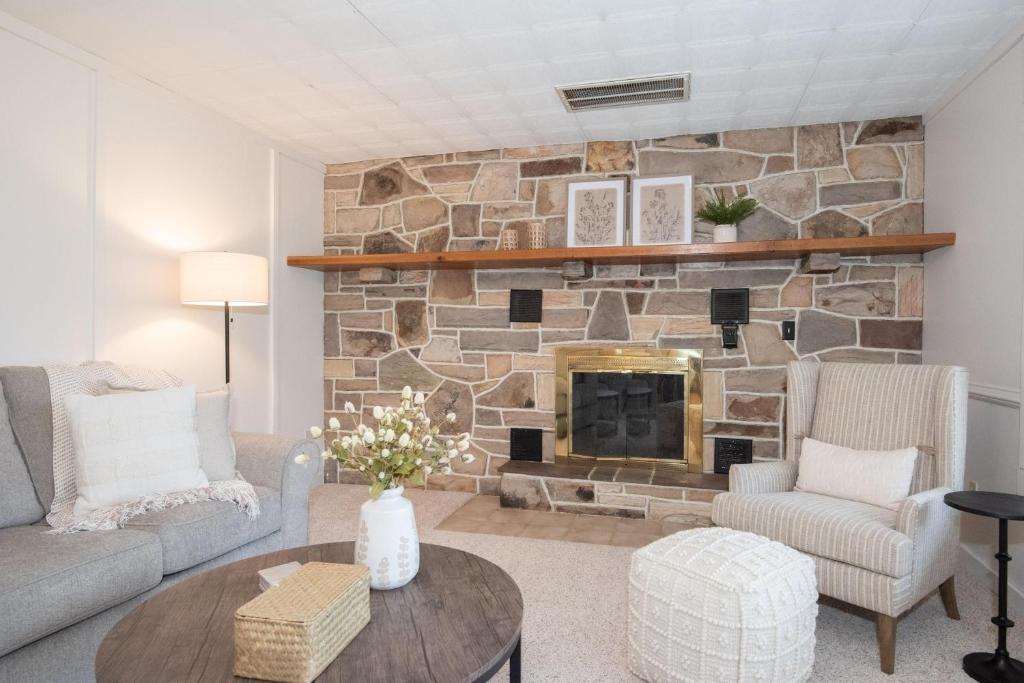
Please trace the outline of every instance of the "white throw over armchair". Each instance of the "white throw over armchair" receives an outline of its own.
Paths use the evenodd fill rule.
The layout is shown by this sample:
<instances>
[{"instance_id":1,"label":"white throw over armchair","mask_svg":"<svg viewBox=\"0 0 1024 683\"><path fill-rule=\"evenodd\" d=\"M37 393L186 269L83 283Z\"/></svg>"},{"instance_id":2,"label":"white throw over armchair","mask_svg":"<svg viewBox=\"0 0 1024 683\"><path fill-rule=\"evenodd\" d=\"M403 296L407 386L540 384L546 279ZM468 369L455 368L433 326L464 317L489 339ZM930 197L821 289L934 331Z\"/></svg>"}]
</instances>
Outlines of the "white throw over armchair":
<instances>
[{"instance_id":1,"label":"white throw over armchair","mask_svg":"<svg viewBox=\"0 0 1024 683\"><path fill-rule=\"evenodd\" d=\"M714 497L712 519L718 525L760 534L808 554L815 560L819 593L875 612L882 671L892 674L895 663L896 619L938 588L948 617L959 619L953 583L959 543L959 513L944 505L943 494L962 489L965 455L967 370L960 367L862 364L800 361L789 363L786 414L786 460L732 466L729 477L729 492ZM794 490L803 437L861 450L889 450L917 446L919 455L909 497L896 510Z\"/></svg>"}]
</instances>

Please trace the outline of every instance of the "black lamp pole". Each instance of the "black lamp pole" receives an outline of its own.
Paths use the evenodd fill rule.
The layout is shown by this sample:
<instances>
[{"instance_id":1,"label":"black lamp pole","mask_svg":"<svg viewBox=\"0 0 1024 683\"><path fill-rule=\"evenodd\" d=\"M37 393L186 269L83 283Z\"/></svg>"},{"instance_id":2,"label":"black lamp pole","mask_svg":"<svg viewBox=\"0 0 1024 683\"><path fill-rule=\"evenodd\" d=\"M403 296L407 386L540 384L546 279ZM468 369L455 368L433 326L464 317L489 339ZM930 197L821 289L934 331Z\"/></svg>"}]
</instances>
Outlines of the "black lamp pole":
<instances>
[{"instance_id":1,"label":"black lamp pole","mask_svg":"<svg viewBox=\"0 0 1024 683\"><path fill-rule=\"evenodd\" d=\"M230 303L225 301L224 304L224 328L225 350L225 383L230 383Z\"/></svg>"}]
</instances>

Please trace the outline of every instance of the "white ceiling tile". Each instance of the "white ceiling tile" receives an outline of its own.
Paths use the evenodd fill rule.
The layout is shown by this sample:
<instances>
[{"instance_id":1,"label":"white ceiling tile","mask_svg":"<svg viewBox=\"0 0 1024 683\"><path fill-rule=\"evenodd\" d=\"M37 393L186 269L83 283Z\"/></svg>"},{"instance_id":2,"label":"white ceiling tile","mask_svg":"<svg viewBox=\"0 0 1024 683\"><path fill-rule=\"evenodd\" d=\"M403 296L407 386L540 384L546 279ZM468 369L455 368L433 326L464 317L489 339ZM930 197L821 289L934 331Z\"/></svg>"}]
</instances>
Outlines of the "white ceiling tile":
<instances>
[{"instance_id":1,"label":"white ceiling tile","mask_svg":"<svg viewBox=\"0 0 1024 683\"><path fill-rule=\"evenodd\" d=\"M766 23L762 28L766 33L813 32L831 30L841 23L848 10L842 3L822 2L818 0L773 0L768 6Z\"/></svg>"},{"instance_id":2,"label":"white ceiling tile","mask_svg":"<svg viewBox=\"0 0 1024 683\"><path fill-rule=\"evenodd\" d=\"M910 22L898 22L868 24L838 28L826 51L825 56L834 57L891 53L904 43L907 34L914 25Z\"/></svg>"},{"instance_id":3,"label":"white ceiling tile","mask_svg":"<svg viewBox=\"0 0 1024 683\"><path fill-rule=\"evenodd\" d=\"M718 0L708 0L688 4L681 21L689 30L690 39L705 41L736 41L753 38L764 30L767 9L764 3L753 1L738 2Z\"/></svg>"},{"instance_id":4,"label":"white ceiling tile","mask_svg":"<svg viewBox=\"0 0 1024 683\"><path fill-rule=\"evenodd\" d=\"M808 32L767 34L760 37L758 60L762 62L798 62L819 59L833 35L833 30Z\"/></svg>"},{"instance_id":5,"label":"white ceiling tile","mask_svg":"<svg viewBox=\"0 0 1024 683\"><path fill-rule=\"evenodd\" d=\"M329 51L341 54L351 51L383 48L391 46L387 39L349 5L334 2L331 9L299 14L290 17L289 21L295 25L302 35L306 35L311 42Z\"/></svg>"},{"instance_id":6,"label":"white ceiling tile","mask_svg":"<svg viewBox=\"0 0 1024 683\"><path fill-rule=\"evenodd\" d=\"M982 13L922 21L915 25L910 32L905 47L911 50L917 49L959 47L996 39L1005 29L1006 17L1001 13Z\"/></svg>"},{"instance_id":7,"label":"white ceiling tile","mask_svg":"<svg viewBox=\"0 0 1024 683\"><path fill-rule=\"evenodd\" d=\"M724 69L750 66L754 61L753 56L758 46L757 41L751 38L736 40L727 40L711 42L693 42L688 45L692 70L707 69Z\"/></svg>"},{"instance_id":8,"label":"white ceiling tile","mask_svg":"<svg viewBox=\"0 0 1024 683\"><path fill-rule=\"evenodd\" d=\"M545 144L600 137L625 139L831 120L919 114L937 99L954 79L978 63L999 37L1024 15L1023 0L709 0L255 0L0 0L0 10L211 108L263 134L315 152L324 161L513 145ZM693 99L689 102L575 113L565 112L554 85L690 70Z\"/></svg>"},{"instance_id":9,"label":"white ceiling tile","mask_svg":"<svg viewBox=\"0 0 1024 683\"><path fill-rule=\"evenodd\" d=\"M831 57L823 59L819 62L809 83L818 83L841 82L873 79L891 66L892 58L888 53L880 55L866 55L839 57Z\"/></svg>"},{"instance_id":10,"label":"white ceiling tile","mask_svg":"<svg viewBox=\"0 0 1024 683\"><path fill-rule=\"evenodd\" d=\"M435 39L440 36L456 35L445 15L429 0L412 0L404 2L368 2L364 0L349 0L370 23L394 45L405 46L424 40L424 38Z\"/></svg>"},{"instance_id":11,"label":"white ceiling tile","mask_svg":"<svg viewBox=\"0 0 1024 683\"><path fill-rule=\"evenodd\" d=\"M765 87L747 91L744 95L744 106L742 111L745 113L751 110L776 110L785 109L791 112L798 104L805 91L803 86L783 88L766 85Z\"/></svg>"}]
</instances>

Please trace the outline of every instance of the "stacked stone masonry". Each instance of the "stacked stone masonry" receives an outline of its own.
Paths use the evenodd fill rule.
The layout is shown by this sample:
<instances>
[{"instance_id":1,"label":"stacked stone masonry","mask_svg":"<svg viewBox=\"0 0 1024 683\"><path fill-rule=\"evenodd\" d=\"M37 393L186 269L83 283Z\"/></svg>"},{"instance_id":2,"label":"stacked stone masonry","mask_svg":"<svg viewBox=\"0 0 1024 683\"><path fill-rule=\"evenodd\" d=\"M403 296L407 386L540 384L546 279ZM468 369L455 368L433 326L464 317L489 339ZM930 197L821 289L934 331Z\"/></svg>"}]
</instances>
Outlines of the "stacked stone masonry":
<instances>
[{"instance_id":1,"label":"stacked stone masonry","mask_svg":"<svg viewBox=\"0 0 1024 683\"><path fill-rule=\"evenodd\" d=\"M705 467L710 468L713 436L751 437L756 459L782 458L786 362L797 359L902 363L921 362L923 268L920 255L844 258L834 274L804 274L798 261L596 266L590 279L564 282L558 269L401 271L392 284L361 284L358 272L328 272L324 278L324 396L326 417L338 416L349 429L355 423L340 410L346 401L354 402L367 420L373 405L394 405L404 384L429 393L428 408L435 417L452 410L459 415L454 432L470 431L477 460L449 475L432 476L429 487L497 494L498 468L507 460L509 427L538 427L545 430L544 459L553 459L554 348L568 344L640 345L704 350ZM325 181L325 254L495 249L499 232L509 226L523 230L529 221L544 221L550 246L565 245L567 182L613 176L694 175L697 207L716 192L757 197L762 206L738 228L742 240L922 233L923 229L924 129L918 117L625 141L609 141L463 152L328 165ZM722 349L719 330L709 323L708 298L712 287L751 287L751 318L736 349ZM507 305L511 287L544 289L543 323L508 323ZM782 341L779 321L797 319L797 341ZM712 226L694 221L695 241L709 242ZM338 471L328 467L327 480L338 480Z\"/></svg>"}]
</instances>

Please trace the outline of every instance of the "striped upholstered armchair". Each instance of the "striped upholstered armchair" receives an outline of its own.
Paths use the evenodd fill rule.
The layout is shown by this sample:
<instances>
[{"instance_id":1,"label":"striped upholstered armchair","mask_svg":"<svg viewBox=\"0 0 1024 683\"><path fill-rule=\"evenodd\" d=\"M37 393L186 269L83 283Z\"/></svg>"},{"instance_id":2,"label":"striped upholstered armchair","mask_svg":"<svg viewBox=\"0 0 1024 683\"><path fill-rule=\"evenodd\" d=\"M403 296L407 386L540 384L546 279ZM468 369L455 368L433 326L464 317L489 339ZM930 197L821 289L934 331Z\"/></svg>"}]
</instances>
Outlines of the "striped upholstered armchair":
<instances>
[{"instance_id":1,"label":"striped upholstered armchair","mask_svg":"<svg viewBox=\"0 0 1024 683\"><path fill-rule=\"evenodd\" d=\"M712 518L717 525L758 533L808 554L815 560L819 593L875 612L882 671L894 672L896 623L899 617L938 588L948 617L958 619L954 581L959 535L959 514L943 504L944 493L962 489L965 451L967 371L962 367L799 362L789 364L786 427L786 460L732 466L729 477L729 491L714 498ZM806 437L854 449L887 450L918 446L919 455L909 497L895 510L794 490L802 440Z\"/></svg>"}]
</instances>

